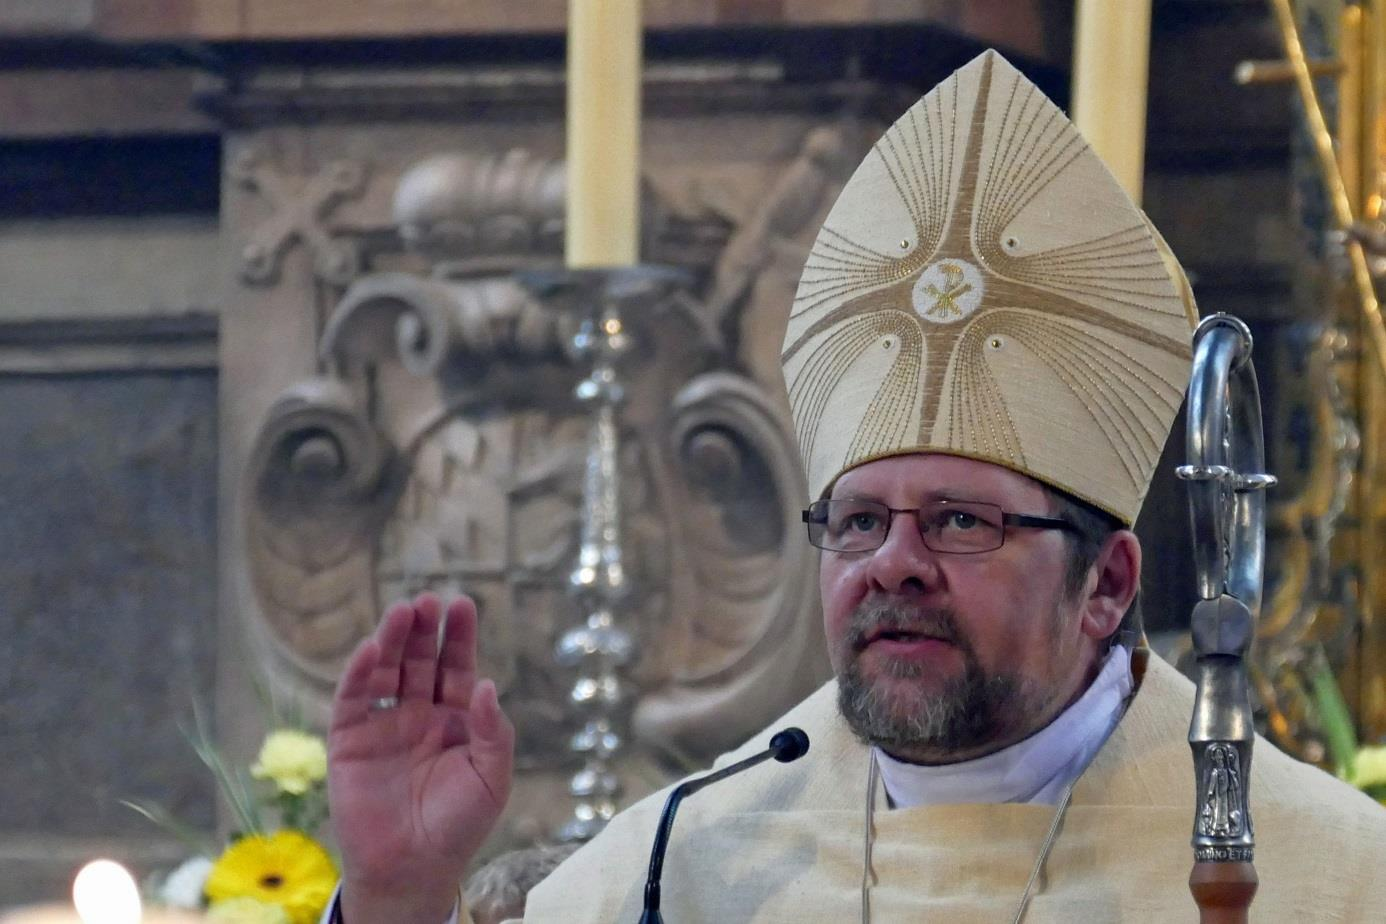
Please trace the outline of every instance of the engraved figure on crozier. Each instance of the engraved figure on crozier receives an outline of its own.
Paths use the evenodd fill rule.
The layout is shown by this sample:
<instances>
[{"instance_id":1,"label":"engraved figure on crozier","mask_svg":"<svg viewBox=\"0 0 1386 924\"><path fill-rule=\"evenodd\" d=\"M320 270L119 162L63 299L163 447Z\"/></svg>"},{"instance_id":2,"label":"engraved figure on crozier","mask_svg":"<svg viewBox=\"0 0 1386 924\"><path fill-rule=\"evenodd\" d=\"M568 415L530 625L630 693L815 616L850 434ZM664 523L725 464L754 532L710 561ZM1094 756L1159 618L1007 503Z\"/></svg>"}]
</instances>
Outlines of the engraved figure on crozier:
<instances>
[{"instance_id":1,"label":"engraved figure on crozier","mask_svg":"<svg viewBox=\"0 0 1386 924\"><path fill-rule=\"evenodd\" d=\"M1198 833L1203 836L1222 837L1238 837L1243 831L1242 788L1239 754L1233 745L1217 743L1209 746L1204 780L1200 791L1201 805L1198 821Z\"/></svg>"}]
</instances>

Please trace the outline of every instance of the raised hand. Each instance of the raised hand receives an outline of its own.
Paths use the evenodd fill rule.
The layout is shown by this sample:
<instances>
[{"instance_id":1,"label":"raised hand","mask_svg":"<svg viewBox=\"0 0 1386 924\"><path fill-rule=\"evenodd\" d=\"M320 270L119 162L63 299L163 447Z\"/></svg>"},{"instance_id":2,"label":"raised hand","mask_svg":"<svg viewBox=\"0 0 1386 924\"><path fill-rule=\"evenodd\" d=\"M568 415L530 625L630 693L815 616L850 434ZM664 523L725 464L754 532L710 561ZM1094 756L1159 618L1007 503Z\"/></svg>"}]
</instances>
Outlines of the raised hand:
<instances>
[{"instance_id":1,"label":"raised hand","mask_svg":"<svg viewBox=\"0 0 1386 924\"><path fill-rule=\"evenodd\" d=\"M512 777L514 732L500 708L493 683L476 678L476 609L471 600L462 598L448 605L441 646L437 640L443 606L435 595L423 593L412 602L391 606L373 637L363 642L348 662L335 696L329 738L329 800L343 862L342 911L347 924L439 924L446 918L467 865L499 817L508 796Z\"/></svg>"}]
</instances>

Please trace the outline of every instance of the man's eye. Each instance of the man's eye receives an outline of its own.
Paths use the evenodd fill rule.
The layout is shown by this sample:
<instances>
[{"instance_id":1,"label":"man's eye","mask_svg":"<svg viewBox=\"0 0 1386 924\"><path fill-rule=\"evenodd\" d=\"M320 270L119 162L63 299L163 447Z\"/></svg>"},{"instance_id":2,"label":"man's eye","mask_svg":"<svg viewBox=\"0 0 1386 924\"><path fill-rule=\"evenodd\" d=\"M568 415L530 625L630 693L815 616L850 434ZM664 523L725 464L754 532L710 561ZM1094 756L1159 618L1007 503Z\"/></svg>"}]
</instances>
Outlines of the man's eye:
<instances>
[{"instance_id":1,"label":"man's eye","mask_svg":"<svg viewBox=\"0 0 1386 924\"><path fill-rule=\"evenodd\" d=\"M849 515L846 520L844 528L861 532L870 532L875 530L879 523L879 518L875 513L862 512Z\"/></svg>"},{"instance_id":2,"label":"man's eye","mask_svg":"<svg viewBox=\"0 0 1386 924\"><path fill-rule=\"evenodd\" d=\"M955 510L947 512L944 524L946 528L965 530L973 529L980 524L977 515L965 511Z\"/></svg>"}]
</instances>

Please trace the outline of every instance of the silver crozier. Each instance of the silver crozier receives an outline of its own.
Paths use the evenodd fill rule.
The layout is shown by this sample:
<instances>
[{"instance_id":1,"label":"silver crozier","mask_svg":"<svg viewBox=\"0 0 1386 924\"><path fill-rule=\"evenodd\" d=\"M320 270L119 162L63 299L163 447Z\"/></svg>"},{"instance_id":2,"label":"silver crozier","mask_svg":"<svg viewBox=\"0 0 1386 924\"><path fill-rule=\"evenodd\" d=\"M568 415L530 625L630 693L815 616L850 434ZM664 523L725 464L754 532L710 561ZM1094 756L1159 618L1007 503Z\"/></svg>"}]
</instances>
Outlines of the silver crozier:
<instances>
[{"instance_id":1,"label":"silver crozier","mask_svg":"<svg viewBox=\"0 0 1386 924\"><path fill-rule=\"evenodd\" d=\"M1245 323L1221 312L1202 320L1193 337L1194 356L1187 409L1187 448L1191 462L1176 469L1179 477L1188 482L1193 532L1193 545L1200 598L1190 618L1198 687L1188 739L1193 753L1196 794L1192 842L1195 862L1189 882L1204 924L1245 922L1257 885L1249 789L1254 727L1246 664L1261 600L1265 541L1265 490L1277 479L1264 473L1264 448L1260 399L1251 357L1252 337Z\"/></svg>"}]
</instances>

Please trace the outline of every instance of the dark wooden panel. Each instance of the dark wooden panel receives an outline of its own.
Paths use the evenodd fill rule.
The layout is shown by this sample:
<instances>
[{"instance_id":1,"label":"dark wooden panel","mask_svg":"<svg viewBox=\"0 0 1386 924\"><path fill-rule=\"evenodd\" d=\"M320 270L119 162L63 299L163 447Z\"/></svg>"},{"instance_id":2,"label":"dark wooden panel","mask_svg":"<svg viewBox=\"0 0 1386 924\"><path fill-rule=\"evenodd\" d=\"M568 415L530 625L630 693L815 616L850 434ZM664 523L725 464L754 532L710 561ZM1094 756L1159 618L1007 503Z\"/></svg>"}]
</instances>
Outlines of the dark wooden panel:
<instances>
[{"instance_id":1,"label":"dark wooden panel","mask_svg":"<svg viewBox=\"0 0 1386 924\"><path fill-rule=\"evenodd\" d=\"M0 560L0 754L0 790L10 795L0 801L0 905L35 898L58 871L14 851L16 842L53 843L53 865L71 861L58 848L63 842L128 841L134 855L159 838L157 831L118 800L157 801L204 830L214 825L214 786L178 729L189 720L194 697L211 703L216 646L216 377L213 371L0 377Z\"/></svg>"}]
</instances>

